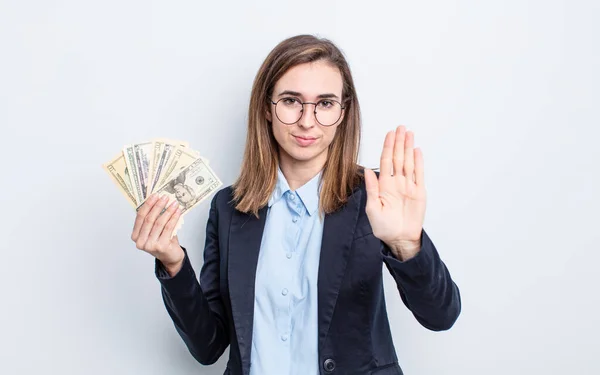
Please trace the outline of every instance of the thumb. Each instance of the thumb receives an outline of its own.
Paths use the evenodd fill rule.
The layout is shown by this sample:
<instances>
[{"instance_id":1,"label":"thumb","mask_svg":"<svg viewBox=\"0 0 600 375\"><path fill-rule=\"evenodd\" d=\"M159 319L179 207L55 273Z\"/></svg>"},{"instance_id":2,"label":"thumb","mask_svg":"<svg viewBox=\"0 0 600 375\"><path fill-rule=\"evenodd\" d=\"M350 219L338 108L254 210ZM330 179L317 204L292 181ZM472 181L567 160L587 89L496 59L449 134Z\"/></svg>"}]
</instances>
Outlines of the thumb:
<instances>
[{"instance_id":1,"label":"thumb","mask_svg":"<svg viewBox=\"0 0 600 375\"><path fill-rule=\"evenodd\" d=\"M379 184L378 179L375 173L370 169L365 168L365 181L367 196L367 208L371 207L373 208L378 207L381 205L379 197Z\"/></svg>"}]
</instances>

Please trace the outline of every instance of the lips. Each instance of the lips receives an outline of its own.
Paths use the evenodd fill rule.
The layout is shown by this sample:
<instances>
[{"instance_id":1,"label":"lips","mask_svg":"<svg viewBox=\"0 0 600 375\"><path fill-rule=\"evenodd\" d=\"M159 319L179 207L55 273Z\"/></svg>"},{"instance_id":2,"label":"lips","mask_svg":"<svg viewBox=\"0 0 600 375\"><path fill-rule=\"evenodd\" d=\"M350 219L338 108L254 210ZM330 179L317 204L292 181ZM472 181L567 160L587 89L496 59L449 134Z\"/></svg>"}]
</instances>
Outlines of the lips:
<instances>
[{"instance_id":1,"label":"lips","mask_svg":"<svg viewBox=\"0 0 600 375\"><path fill-rule=\"evenodd\" d=\"M294 139L295 139L296 143L302 147L310 146L312 144L318 139L314 137L304 136L297 136L293 135Z\"/></svg>"}]
</instances>

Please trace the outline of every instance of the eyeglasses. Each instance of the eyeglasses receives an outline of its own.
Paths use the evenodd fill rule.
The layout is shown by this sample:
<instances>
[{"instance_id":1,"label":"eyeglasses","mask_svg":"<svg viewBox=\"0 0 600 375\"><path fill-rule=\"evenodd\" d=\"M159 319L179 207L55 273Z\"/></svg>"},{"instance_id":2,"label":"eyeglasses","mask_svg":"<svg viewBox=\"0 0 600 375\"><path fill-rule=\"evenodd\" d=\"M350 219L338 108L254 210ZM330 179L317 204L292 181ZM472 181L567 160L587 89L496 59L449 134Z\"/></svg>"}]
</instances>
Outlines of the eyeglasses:
<instances>
[{"instance_id":1,"label":"eyeglasses","mask_svg":"<svg viewBox=\"0 0 600 375\"><path fill-rule=\"evenodd\" d=\"M301 118L306 104L311 104L315 106L314 114L317 122L323 126L329 126L334 125L341 117L343 108L340 102L330 99L322 99L315 103L313 102L302 102L296 98L290 97L284 97L275 102L271 98L270 102L275 105L275 113L278 119L287 126L298 122Z\"/></svg>"}]
</instances>

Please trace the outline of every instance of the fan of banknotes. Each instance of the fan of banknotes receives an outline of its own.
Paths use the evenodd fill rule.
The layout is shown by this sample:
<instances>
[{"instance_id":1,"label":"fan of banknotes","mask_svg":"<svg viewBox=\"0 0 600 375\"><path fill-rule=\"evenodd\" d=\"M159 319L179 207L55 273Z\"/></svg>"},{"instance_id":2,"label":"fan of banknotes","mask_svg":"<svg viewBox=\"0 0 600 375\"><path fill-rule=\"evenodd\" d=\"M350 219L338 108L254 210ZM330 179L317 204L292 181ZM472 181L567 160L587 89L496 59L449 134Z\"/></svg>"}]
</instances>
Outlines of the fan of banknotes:
<instances>
[{"instance_id":1,"label":"fan of banknotes","mask_svg":"<svg viewBox=\"0 0 600 375\"><path fill-rule=\"evenodd\" d=\"M189 142L158 138L143 142L125 146L120 153L102 166L127 200L136 210L151 194L156 193L160 196L168 195L168 203L177 200L182 212L180 219L172 235L174 236L183 223L183 216L188 212L207 198L223 184L210 167L208 160L200 156L199 152L189 148Z\"/></svg>"}]
</instances>

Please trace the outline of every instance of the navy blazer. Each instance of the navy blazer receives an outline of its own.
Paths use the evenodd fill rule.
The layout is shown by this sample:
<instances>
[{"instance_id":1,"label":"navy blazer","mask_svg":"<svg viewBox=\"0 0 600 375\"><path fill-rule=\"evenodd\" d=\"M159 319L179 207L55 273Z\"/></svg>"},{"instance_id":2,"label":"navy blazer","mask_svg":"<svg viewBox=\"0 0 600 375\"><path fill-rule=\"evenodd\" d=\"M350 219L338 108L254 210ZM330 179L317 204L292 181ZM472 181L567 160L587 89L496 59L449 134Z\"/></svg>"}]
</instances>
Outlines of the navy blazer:
<instances>
[{"instance_id":1,"label":"navy blazer","mask_svg":"<svg viewBox=\"0 0 600 375\"><path fill-rule=\"evenodd\" d=\"M395 281L402 300L421 325L433 331L447 330L454 324L461 311L460 293L427 233L422 230L420 251L416 256L404 262L397 260L383 242L374 236L365 211L366 193L364 179L340 210L325 217L318 275L318 328L318 350L321 375L345 374L402 374L393 343L385 305L382 270L384 263ZM177 331L196 360L206 365L215 363L230 344L229 358L225 374L248 375L250 370L256 269L267 210L267 205L259 211L259 217L239 212L233 207L231 186L221 190L213 197L207 223L203 265L198 280L186 252L182 269L171 279L159 260L155 262L155 272L160 281L163 301Z\"/></svg>"}]
</instances>

